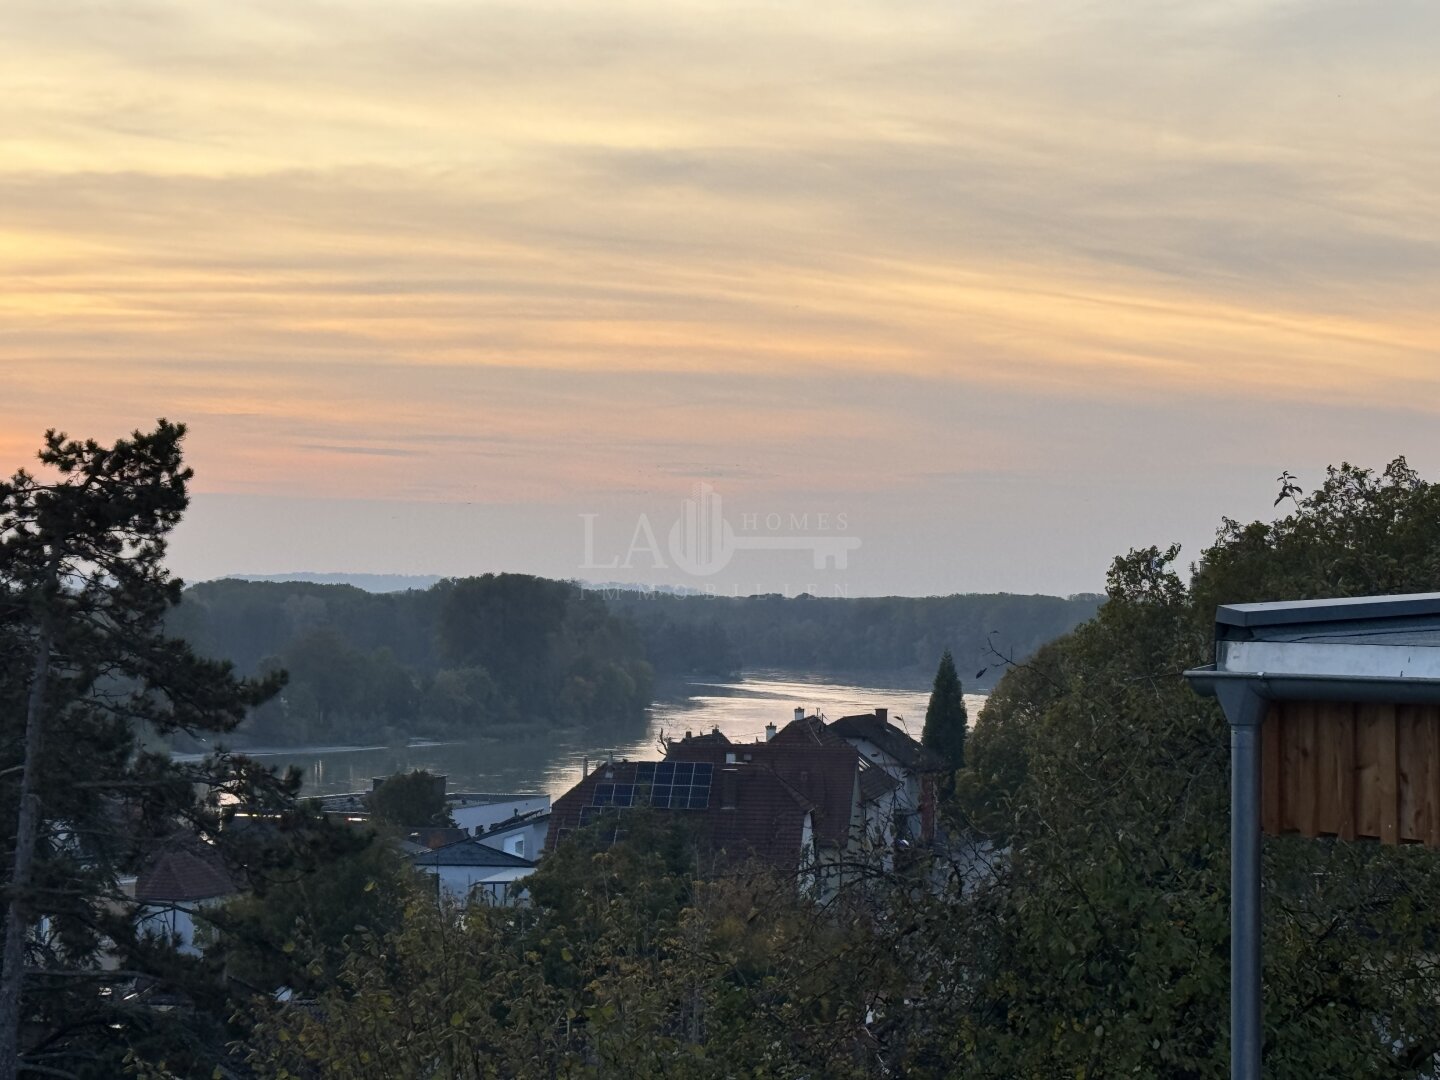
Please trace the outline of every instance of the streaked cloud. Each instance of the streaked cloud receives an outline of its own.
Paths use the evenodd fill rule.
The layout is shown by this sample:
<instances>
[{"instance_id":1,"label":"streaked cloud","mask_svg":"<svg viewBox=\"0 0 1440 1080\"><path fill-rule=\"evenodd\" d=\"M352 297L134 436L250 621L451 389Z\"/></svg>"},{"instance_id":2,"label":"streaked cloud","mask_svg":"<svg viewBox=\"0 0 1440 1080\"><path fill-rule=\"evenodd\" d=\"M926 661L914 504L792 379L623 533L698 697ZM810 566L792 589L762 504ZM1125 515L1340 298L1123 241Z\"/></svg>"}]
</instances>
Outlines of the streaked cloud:
<instances>
[{"instance_id":1,"label":"streaked cloud","mask_svg":"<svg viewBox=\"0 0 1440 1080\"><path fill-rule=\"evenodd\" d=\"M573 505L597 492L660 497L684 477L714 477L755 498L900 493L913 528L959 485L1067 474L1077 486L1112 468L1143 483L1127 432L1147 432L1165 444L1175 423L1222 445L1243 442L1254 409L1334 416L1335 432L1305 448L1331 457L1398 438L1412 454L1440 405L1440 192L1440 83L1431 53L1440 10L1418 2L1029 3L853 0L744 6L682 1L476 3L462 0L101 4L12 0L0 12L0 208L0 451L13 461L52 423L87 432L122 431L163 413L190 421L202 489L238 495Z\"/></svg>"}]
</instances>

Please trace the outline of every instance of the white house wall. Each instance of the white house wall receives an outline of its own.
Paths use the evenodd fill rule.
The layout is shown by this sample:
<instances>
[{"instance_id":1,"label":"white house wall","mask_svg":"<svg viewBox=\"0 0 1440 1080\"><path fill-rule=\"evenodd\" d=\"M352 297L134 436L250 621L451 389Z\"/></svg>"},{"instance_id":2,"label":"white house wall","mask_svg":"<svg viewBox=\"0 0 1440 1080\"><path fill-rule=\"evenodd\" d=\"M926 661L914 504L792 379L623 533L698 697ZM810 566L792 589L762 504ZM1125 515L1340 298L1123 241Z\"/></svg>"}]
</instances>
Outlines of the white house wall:
<instances>
[{"instance_id":1,"label":"white house wall","mask_svg":"<svg viewBox=\"0 0 1440 1080\"><path fill-rule=\"evenodd\" d=\"M438 875L440 888L452 899L463 902L468 900L477 889L483 886L485 890L492 895L503 896L508 885L529 875L534 869L530 867L422 867L426 872Z\"/></svg>"},{"instance_id":2,"label":"white house wall","mask_svg":"<svg viewBox=\"0 0 1440 1080\"><path fill-rule=\"evenodd\" d=\"M481 835L476 838L480 843L492 848L522 857L534 861L543 852L549 825L549 818L536 822L531 822L519 827L492 835ZM523 850L517 850L516 840L523 840Z\"/></svg>"}]
</instances>

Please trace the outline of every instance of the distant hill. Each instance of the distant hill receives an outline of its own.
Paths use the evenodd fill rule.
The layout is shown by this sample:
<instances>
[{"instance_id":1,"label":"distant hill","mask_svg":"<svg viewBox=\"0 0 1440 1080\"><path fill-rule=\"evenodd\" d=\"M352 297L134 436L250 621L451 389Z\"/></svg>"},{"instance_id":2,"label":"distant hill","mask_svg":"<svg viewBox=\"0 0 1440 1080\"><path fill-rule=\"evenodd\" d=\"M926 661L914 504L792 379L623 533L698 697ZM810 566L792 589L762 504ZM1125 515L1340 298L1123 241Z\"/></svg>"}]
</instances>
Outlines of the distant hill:
<instances>
[{"instance_id":1,"label":"distant hill","mask_svg":"<svg viewBox=\"0 0 1440 1080\"><path fill-rule=\"evenodd\" d=\"M295 572L278 574L231 574L220 580L235 580L261 582L297 582L332 585L348 585L373 593L385 593L427 589L443 579L440 575L410 575L392 574Z\"/></svg>"}]
</instances>

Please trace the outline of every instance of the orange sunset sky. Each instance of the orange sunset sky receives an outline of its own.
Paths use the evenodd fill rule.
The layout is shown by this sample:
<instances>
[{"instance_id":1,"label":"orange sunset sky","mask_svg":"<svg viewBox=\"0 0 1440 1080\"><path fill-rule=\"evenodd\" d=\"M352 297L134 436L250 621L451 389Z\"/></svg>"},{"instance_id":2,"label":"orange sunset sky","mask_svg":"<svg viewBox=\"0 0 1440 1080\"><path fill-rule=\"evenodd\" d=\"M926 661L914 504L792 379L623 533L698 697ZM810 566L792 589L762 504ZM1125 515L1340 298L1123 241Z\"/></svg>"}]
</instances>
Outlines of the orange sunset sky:
<instances>
[{"instance_id":1,"label":"orange sunset sky","mask_svg":"<svg viewBox=\"0 0 1440 1080\"><path fill-rule=\"evenodd\" d=\"M162 415L189 423L197 498L172 554L185 577L299 570L460 574L508 568L565 577L845 593L1096 590L1111 556L1131 546L1180 540L1193 557L1223 515L1266 516L1283 468L1310 486L1329 462L1379 465L1402 452L1431 479L1440 474L1440 184L1440 8L1431 3L841 0L837 2L309 0L4 0L0 19L0 468L24 465L48 426L108 439ZM844 569L815 570L804 552L744 552L702 583L633 546L642 512L660 543L697 480L712 482L737 530L786 514L783 530L843 529L861 542ZM590 563L581 514L595 514Z\"/></svg>"}]
</instances>

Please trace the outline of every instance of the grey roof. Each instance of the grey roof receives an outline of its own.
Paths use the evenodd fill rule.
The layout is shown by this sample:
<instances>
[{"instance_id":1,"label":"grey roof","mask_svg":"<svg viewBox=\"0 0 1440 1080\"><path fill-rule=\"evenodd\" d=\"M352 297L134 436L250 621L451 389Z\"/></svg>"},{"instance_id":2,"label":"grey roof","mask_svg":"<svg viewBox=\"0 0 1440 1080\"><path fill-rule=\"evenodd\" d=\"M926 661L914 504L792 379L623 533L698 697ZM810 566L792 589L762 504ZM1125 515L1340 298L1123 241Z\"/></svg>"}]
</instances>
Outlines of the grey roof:
<instances>
[{"instance_id":1,"label":"grey roof","mask_svg":"<svg viewBox=\"0 0 1440 1080\"><path fill-rule=\"evenodd\" d=\"M493 793L457 792L448 794L446 798L447 804L453 807L462 806L488 805L513 801L525 801L547 797L545 793L541 792L521 793Z\"/></svg>"},{"instance_id":2,"label":"grey roof","mask_svg":"<svg viewBox=\"0 0 1440 1080\"><path fill-rule=\"evenodd\" d=\"M411 861L418 866L473 866L502 868L513 867L529 868L535 866L534 862L512 854L489 847L473 838L469 838L414 856Z\"/></svg>"},{"instance_id":3,"label":"grey roof","mask_svg":"<svg viewBox=\"0 0 1440 1080\"><path fill-rule=\"evenodd\" d=\"M487 837L494 837L549 821L552 811L547 809L534 811L514 816L491 826L480 835Z\"/></svg>"},{"instance_id":4,"label":"grey roof","mask_svg":"<svg viewBox=\"0 0 1440 1080\"><path fill-rule=\"evenodd\" d=\"M1217 609L1216 623L1244 627L1278 626L1287 624L1399 618L1409 616L1440 617L1440 592L1427 593L1222 605Z\"/></svg>"}]
</instances>

